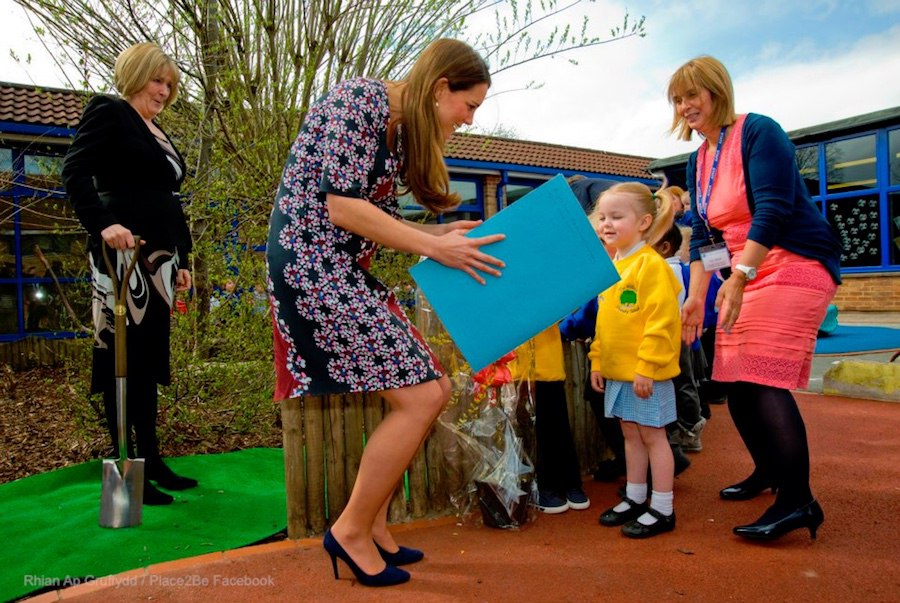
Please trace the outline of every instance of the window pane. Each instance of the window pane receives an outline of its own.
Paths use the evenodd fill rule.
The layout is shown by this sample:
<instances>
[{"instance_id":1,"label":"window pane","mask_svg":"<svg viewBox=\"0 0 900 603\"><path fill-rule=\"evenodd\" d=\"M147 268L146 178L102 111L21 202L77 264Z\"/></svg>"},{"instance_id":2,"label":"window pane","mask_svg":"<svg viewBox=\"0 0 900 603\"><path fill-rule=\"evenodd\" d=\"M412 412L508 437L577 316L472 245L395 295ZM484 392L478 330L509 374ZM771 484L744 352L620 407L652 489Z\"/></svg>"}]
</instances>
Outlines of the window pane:
<instances>
[{"instance_id":1,"label":"window pane","mask_svg":"<svg viewBox=\"0 0 900 603\"><path fill-rule=\"evenodd\" d=\"M900 129L889 131L889 154L890 176L890 181L891 185L896 185L900 184Z\"/></svg>"},{"instance_id":2,"label":"window pane","mask_svg":"<svg viewBox=\"0 0 900 603\"><path fill-rule=\"evenodd\" d=\"M25 154L24 161L26 180L26 185L32 187L43 189L50 189L62 187L61 175L63 158L59 156L53 156Z\"/></svg>"},{"instance_id":3,"label":"window pane","mask_svg":"<svg viewBox=\"0 0 900 603\"><path fill-rule=\"evenodd\" d=\"M88 264L86 247L87 241L87 234L77 234L31 231L21 237L22 260L23 276L28 277L47 278L51 277L46 267L34 250L37 245L56 277L87 277Z\"/></svg>"},{"instance_id":4,"label":"window pane","mask_svg":"<svg viewBox=\"0 0 900 603\"><path fill-rule=\"evenodd\" d=\"M881 266L879 207L877 195L868 197L853 198L828 201L827 217L835 227L842 245L841 265L845 267Z\"/></svg>"},{"instance_id":5,"label":"window pane","mask_svg":"<svg viewBox=\"0 0 900 603\"><path fill-rule=\"evenodd\" d=\"M14 235L13 231L4 229L0 233L0 278L13 278L16 276L15 269L15 248Z\"/></svg>"},{"instance_id":6,"label":"window pane","mask_svg":"<svg viewBox=\"0 0 900 603\"><path fill-rule=\"evenodd\" d=\"M507 207L533 190L536 186L515 184L509 184L505 187L506 189Z\"/></svg>"},{"instance_id":7,"label":"window pane","mask_svg":"<svg viewBox=\"0 0 900 603\"><path fill-rule=\"evenodd\" d=\"M891 244L890 263L896 265L900 265L900 193L890 194L888 203L890 210L890 234Z\"/></svg>"},{"instance_id":8,"label":"window pane","mask_svg":"<svg viewBox=\"0 0 900 603\"><path fill-rule=\"evenodd\" d=\"M11 284L2 284L0 287L0 334L18 333L17 307L16 286Z\"/></svg>"},{"instance_id":9,"label":"window pane","mask_svg":"<svg viewBox=\"0 0 900 603\"><path fill-rule=\"evenodd\" d=\"M12 164L12 150L8 148L0 148L0 190L8 190L12 188L13 171Z\"/></svg>"},{"instance_id":10,"label":"window pane","mask_svg":"<svg viewBox=\"0 0 900 603\"><path fill-rule=\"evenodd\" d=\"M450 182L450 191L459 194L461 201L461 205L478 205L477 186L476 182L455 180L451 179Z\"/></svg>"},{"instance_id":11,"label":"window pane","mask_svg":"<svg viewBox=\"0 0 900 603\"><path fill-rule=\"evenodd\" d=\"M91 324L90 302L91 303L90 285L86 282L73 283L61 285L62 294L53 282L23 284L23 293L25 324L26 332L56 331L77 332L82 327L90 328ZM66 309L63 300L63 294L74 311L74 318Z\"/></svg>"},{"instance_id":12,"label":"window pane","mask_svg":"<svg viewBox=\"0 0 900 603\"><path fill-rule=\"evenodd\" d=\"M442 222L446 223L461 220L480 220L484 218L480 212L466 211L454 211L442 215Z\"/></svg>"},{"instance_id":13,"label":"window pane","mask_svg":"<svg viewBox=\"0 0 900 603\"><path fill-rule=\"evenodd\" d=\"M829 192L842 192L872 188L876 185L875 134L862 137L840 141L827 144L825 148L827 169L827 187Z\"/></svg>"},{"instance_id":14,"label":"window pane","mask_svg":"<svg viewBox=\"0 0 900 603\"><path fill-rule=\"evenodd\" d=\"M811 196L820 196L819 185L818 145L796 149L796 159L801 174Z\"/></svg>"}]
</instances>

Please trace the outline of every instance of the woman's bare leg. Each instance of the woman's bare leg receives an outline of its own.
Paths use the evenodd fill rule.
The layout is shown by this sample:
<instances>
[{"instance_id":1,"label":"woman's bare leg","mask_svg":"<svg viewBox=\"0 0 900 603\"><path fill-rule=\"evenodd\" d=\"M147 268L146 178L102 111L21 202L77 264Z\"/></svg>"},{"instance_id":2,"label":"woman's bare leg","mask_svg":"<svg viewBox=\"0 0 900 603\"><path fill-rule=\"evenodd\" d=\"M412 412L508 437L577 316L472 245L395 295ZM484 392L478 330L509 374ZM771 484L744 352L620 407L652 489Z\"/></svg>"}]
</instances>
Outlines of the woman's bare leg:
<instances>
[{"instance_id":1,"label":"woman's bare leg","mask_svg":"<svg viewBox=\"0 0 900 603\"><path fill-rule=\"evenodd\" d=\"M399 481L447 400L450 391L438 380L382 392L391 409L369 439L362 455L359 471L346 507L331 529L331 533L363 571L369 574L378 574L386 566L374 545L373 532L375 525L384 526L382 533L386 532L386 513L390 498Z\"/></svg>"},{"instance_id":2,"label":"woman's bare leg","mask_svg":"<svg viewBox=\"0 0 900 603\"><path fill-rule=\"evenodd\" d=\"M374 523L372 527L373 537L376 543L388 552L396 552L399 548L388 528L387 515L388 517L389 506L397 487L402 483L402 473L401 478L389 493L382 506L382 507L376 515ZM443 377L436 382L441 386L445 402L448 400L451 392L451 385L448 377ZM427 438L431 431L430 426L424 433L414 456Z\"/></svg>"}]
</instances>

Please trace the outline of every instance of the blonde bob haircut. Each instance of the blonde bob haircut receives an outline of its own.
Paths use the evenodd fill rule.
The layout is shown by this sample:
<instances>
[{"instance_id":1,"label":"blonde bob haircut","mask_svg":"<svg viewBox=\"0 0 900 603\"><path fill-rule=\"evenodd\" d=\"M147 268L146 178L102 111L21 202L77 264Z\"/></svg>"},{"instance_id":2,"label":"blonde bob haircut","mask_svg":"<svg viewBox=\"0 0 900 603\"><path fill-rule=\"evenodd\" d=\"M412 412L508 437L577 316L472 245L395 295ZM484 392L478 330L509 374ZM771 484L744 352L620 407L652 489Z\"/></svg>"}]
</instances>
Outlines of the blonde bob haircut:
<instances>
[{"instance_id":1,"label":"blonde bob haircut","mask_svg":"<svg viewBox=\"0 0 900 603\"><path fill-rule=\"evenodd\" d=\"M122 52L117 58L114 69L115 85L121 95L125 98L129 98L141 91L153 78L168 75L171 79L171 92L165 103L163 109L169 106L177 99L180 79L180 71L173 59L164 53L157 44L149 42L134 44Z\"/></svg>"},{"instance_id":2,"label":"blonde bob haircut","mask_svg":"<svg viewBox=\"0 0 900 603\"><path fill-rule=\"evenodd\" d=\"M650 245L655 246L666 234L674 222L674 217L676 202L680 205L680 196L673 188L664 186L654 193L647 185L637 182L623 182L614 185L601 193L589 217L590 222L595 228L599 226L598 220L600 201L605 197L610 197L616 195L625 195L631 198L634 209L639 217L648 214L652 217L651 225L643 235L643 239Z\"/></svg>"},{"instance_id":3,"label":"blonde bob haircut","mask_svg":"<svg viewBox=\"0 0 900 603\"><path fill-rule=\"evenodd\" d=\"M673 119L670 132L676 133L679 140L691 141L692 131L683 117L679 113L675 98L698 93L703 89L710 91L713 107L712 118L720 127L733 124L736 120L733 85L728 71L722 63L713 57L704 55L692 59L676 70L669 80L667 95L670 103L673 107Z\"/></svg>"},{"instance_id":4,"label":"blonde bob haircut","mask_svg":"<svg viewBox=\"0 0 900 603\"><path fill-rule=\"evenodd\" d=\"M445 140L438 120L435 97L439 80L446 78L450 92L455 92L469 89L481 83L491 84L489 69L480 55L466 43L451 39L438 39L431 43L417 59L404 81L406 85L403 93L402 114L397 122L399 138L405 155L399 171L404 190L412 193L420 203L434 213L446 212L458 206L460 200L458 195L449 191L449 177L444 160Z\"/></svg>"}]
</instances>

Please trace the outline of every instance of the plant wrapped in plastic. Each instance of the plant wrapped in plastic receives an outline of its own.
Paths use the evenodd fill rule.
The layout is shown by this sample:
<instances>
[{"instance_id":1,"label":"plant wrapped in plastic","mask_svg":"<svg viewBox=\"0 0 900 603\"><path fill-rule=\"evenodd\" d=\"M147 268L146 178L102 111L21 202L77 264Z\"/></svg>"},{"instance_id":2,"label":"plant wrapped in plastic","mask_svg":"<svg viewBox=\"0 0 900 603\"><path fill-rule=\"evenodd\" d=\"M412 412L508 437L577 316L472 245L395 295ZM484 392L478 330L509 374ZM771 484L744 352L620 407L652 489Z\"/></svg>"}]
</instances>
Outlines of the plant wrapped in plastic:
<instances>
[{"instance_id":1,"label":"plant wrapped in plastic","mask_svg":"<svg viewBox=\"0 0 900 603\"><path fill-rule=\"evenodd\" d=\"M533 411L528 400L521 400L506 364L512 356L505 357L474 375L425 298L419 293L416 304L416 323L450 376L453 384L450 401L438 421L436 436L443 452L445 474L450 501L458 518L466 518L478 506L485 524L496 528L515 528L535 517L537 494L533 465L523 444L523 431L530 429L533 423Z\"/></svg>"}]
</instances>

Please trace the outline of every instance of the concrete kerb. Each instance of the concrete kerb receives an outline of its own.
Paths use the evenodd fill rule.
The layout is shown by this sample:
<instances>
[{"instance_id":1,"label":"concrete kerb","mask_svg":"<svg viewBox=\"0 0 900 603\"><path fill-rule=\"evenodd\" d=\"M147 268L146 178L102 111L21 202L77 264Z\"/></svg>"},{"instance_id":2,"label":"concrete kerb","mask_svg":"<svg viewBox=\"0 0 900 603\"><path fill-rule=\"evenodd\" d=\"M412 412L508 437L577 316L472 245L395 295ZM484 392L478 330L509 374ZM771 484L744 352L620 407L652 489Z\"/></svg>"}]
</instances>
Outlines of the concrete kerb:
<instances>
[{"instance_id":1,"label":"concrete kerb","mask_svg":"<svg viewBox=\"0 0 900 603\"><path fill-rule=\"evenodd\" d=\"M831 366L824 373L822 386L824 394L829 395L900 402L900 364L889 362L881 362L845 359L833 362Z\"/></svg>"}]
</instances>

